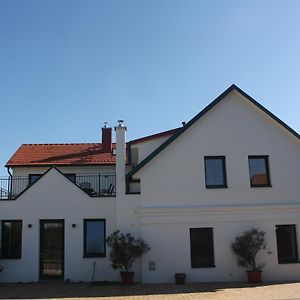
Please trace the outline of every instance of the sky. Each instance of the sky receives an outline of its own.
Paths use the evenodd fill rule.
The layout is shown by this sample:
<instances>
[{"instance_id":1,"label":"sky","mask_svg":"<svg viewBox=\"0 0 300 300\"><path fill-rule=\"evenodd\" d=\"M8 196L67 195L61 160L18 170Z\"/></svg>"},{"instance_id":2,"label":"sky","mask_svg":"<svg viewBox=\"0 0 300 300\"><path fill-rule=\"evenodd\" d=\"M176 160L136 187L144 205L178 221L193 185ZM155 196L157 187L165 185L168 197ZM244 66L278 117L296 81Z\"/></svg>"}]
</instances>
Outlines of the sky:
<instances>
[{"instance_id":1,"label":"sky","mask_svg":"<svg viewBox=\"0 0 300 300\"><path fill-rule=\"evenodd\" d=\"M101 142L101 128L106 120L111 127L116 125L118 119L124 119L128 129L127 136L129 140L181 126L181 122L189 120L233 83L237 85L294 129L300 133L299 108L300 104L300 1L253 0L249 1L213 0L57 0L0 0L0 176L7 176L4 165L22 143L54 143Z\"/></svg>"}]
</instances>

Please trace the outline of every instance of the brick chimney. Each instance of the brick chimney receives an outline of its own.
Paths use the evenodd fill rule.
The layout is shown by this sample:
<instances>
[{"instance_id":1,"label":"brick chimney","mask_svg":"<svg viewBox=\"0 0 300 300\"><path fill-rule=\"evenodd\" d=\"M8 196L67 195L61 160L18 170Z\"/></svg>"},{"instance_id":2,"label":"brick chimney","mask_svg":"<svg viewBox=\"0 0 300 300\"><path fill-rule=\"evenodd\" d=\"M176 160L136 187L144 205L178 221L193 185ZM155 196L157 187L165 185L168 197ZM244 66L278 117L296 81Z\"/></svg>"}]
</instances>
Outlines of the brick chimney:
<instances>
[{"instance_id":1,"label":"brick chimney","mask_svg":"<svg viewBox=\"0 0 300 300\"><path fill-rule=\"evenodd\" d=\"M107 122L105 122L103 127L102 128L102 151L106 153L111 153L112 151L112 128L108 127Z\"/></svg>"}]
</instances>

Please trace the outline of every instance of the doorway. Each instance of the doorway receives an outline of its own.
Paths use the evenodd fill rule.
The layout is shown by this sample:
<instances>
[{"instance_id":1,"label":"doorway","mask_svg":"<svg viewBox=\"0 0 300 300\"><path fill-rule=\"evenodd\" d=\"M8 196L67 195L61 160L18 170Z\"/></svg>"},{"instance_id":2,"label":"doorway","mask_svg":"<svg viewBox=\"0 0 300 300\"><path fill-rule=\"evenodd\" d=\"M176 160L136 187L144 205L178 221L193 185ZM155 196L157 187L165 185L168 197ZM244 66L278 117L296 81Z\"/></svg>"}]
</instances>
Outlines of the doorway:
<instances>
[{"instance_id":1,"label":"doorway","mask_svg":"<svg viewBox=\"0 0 300 300\"><path fill-rule=\"evenodd\" d=\"M40 220L40 279L64 279L64 220L56 220Z\"/></svg>"}]
</instances>

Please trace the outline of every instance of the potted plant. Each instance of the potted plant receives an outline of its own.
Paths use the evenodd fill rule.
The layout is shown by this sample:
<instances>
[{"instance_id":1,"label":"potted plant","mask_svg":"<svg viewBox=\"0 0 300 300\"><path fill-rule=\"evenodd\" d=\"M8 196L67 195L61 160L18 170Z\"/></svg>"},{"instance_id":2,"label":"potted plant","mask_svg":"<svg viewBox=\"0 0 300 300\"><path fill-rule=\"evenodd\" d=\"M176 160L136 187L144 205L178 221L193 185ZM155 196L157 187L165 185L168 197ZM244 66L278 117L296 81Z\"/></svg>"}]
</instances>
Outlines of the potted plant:
<instances>
[{"instance_id":1,"label":"potted plant","mask_svg":"<svg viewBox=\"0 0 300 300\"><path fill-rule=\"evenodd\" d=\"M260 230L253 228L251 230L244 232L241 236L237 236L234 241L231 245L231 249L237 257L237 261L238 265L242 267L249 268L249 270L247 270L248 280L251 283L256 283L261 282L261 275L264 264L257 264L256 260L256 256L259 251L265 249L267 245L265 239L265 232Z\"/></svg>"},{"instance_id":2,"label":"potted plant","mask_svg":"<svg viewBox=\"0 0 300 300\"><path fill-rule=\"evenodd\" d=\"M129 285L133 283L134 272L129 272L136 258L140 257L148 251L150 250L149 246L141 239L136 239L129 233L124 234L117 230L107 237L106 241L110 249L109 256L113 269L119 269L120 271L121 279L123 284Z\"/></svg>"}]
</instances>

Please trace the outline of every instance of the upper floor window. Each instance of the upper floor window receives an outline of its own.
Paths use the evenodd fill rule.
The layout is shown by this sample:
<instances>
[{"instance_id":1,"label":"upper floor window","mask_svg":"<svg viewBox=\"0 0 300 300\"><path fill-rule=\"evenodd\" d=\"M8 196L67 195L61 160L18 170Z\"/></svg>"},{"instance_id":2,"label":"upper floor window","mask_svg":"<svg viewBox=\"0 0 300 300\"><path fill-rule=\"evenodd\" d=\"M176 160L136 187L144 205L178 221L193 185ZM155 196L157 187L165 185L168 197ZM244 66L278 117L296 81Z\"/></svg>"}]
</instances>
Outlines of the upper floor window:
<instances>
[{"instance_id":1,"label":"upper floor window","mask_svg":"<svg viewBox=\"0 0 300 300\"><path fill-rule=\"evenodd\" d=\"M32 184L39 179L42 175L43 174L29 174L29 184Z\"/></svg>"},{"instance_id":2,"label":"upper floor window","mask_svg":"<svg viewBox=\"0 0 300 300\"><path fill-rule=\"evenodd\" d=\"M20 220L13 220L5 221L3 220L1 226L2 224L1 237L2 240L1 245L1 258L11 259L20 258L21 258L21 251L22 229L22 221Z\"/></svg>"},{"instance_id":3,"label":"upper floor window","mask_svg":"<svg viewBox=\"0 0 300 300\"><path fill-rule=\"evenodd\" d=\"M266 187L271 186L270 179L269 169L268 156L248 156L249 168L250 179L250 183L251 187Z\"/></svg>"},{"instance_id":4,"label":"upper floor window","mask_svg":"<svg viewBox=\"0 0 300 300\"><path fill-rule=\"evenodd\" d=\"M106 249L105 247L106 243L105 228L105 220L103 219L85 219L84 222L84 257L105 257L105 253Z\"/></svg>"},{"instance_id":5,"label":"upper floor window","mask_svg":"<svg viewBox=\"0 0 300 300\"><path fill-rule=\"evenodd\" d=\"M225 156L205 156L205 172L206 188L226 188L227 186L226 172L225 161Z\"/></svg>"},{"instance_id":6,"label":"upper floor window","mask_svg":"<svg viewBox=\"0 0 300 300\"><path fill-rule=\"evenodd\" d=\"M278 262L281 263L287 263L298 262L298 250L297 243L296 226L294 225L277 225L276 228L277 251L278 255Z\"/></svg>"}]
</instances>

